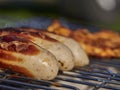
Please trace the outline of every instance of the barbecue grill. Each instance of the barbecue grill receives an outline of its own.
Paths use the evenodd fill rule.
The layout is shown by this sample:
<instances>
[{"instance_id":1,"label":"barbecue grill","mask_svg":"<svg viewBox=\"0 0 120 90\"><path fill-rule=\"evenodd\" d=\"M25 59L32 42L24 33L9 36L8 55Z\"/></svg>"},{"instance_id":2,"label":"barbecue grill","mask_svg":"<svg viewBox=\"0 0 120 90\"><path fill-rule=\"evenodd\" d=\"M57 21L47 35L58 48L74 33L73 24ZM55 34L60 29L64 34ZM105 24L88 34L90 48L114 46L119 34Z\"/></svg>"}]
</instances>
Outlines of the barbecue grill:
<instances>
[{"instance_id":1,"label":"barbecue grill","mask_svg":"<svg viewBox=\"0 0 120 90\"><path fill-rule=\"evenodd\" d=\"M80 90L78 89L85 90L120 90L120 59L103 59L90 57L90 63L88 66L80 68L76 68L71 71L60 71L58 75L55 79L50 81L38 80L33 79L25 77L17 73L7 70L1 71L0 74L0 89L3 90L42 90L59 90L57 89L66 90ZM48 25L52 22L52 19L43 17L41 18L34 18L26 20L16 21L17 22L8 23L7 26L5 24L1 27L31 27L45 29L46 29ZM90 29L91 31L95 31L99 30L99 28L94 26L90 26L77 24L76 23L74 24L62 18L60 21L65 27L68 27L72 29L79 28L77 27L81 28L85 27Z\"/></svg>"}]
</instances>

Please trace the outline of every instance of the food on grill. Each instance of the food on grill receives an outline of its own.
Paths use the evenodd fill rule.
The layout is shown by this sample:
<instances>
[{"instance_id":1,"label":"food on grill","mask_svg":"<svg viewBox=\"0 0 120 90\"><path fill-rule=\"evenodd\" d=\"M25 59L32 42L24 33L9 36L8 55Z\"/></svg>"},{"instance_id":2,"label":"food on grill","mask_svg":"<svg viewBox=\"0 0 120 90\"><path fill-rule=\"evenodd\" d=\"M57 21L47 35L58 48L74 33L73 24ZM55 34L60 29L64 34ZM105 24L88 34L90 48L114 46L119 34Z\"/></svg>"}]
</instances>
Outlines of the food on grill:
<instances>
[{"instance_id":1,"label":"food on grill","mask_svg":"<svg viewBox=\"0 0 120 90\"><path fill-rule=\"evenodd\" d=\"M65 27L61 25L57 19L55 19L51 25L47 28L49 32L51 32L59 35L66 36L67 37L71 35L72 31L68 28Z\"/></svg>"},{"instance_id":2,"label":"food on grill","mask_svg":"<svg viewBox=\"0 0 120 90\"><path fill-rule=\"evenodd\" d=\"M21 28L19 29L31 32L41 32L45 34L51 38L52 38L59 41L68 47L72 52L74 56L74 59L75 67L84 66L89 64L89 60L88 57L85 52L76 41L70 38L65 37L58 35L45 31L42 30L42 31L38 29L37 31L37 29L29 28Z\"/></svg>"},{"instance_id":3,"label":"food on grill","mask_svg":"<svg viewBox=\"0 0 120 90\"><path fill-rule=\"evenodd\" d=\"M75 67L84 66L89 64L89 60L87 55L85 51L83 49L79 44L79 43L74 40L75 39L65 37L51 33L47 32L45 32L47 35L61 42L67 46L69 47L73 54L75 58L74 63L75 61Z\"/></svg>"},{"instance_id":4,"label":"food on grill","mask_svg":"<svg viewBox=\"0 0 120 90\"><path fill-rule=\"evenodd\" d=\"M7 35L14 35L23 37L29 40L42 47L46 49L52 53L54 55L55 55L56 58L58 62L60 69L61 70L69 70L73 69L74 65L74 57L71 51L68 47L56 40L49 37L43 33L41 32L29 32L18 28L7 28L5 29L1 29L0 32L0 36Z\"/></svg>"},{"instance_id":5,"label":"food on grill","mask_svg":"<svg viewBox=\"0 0 120 90\"><path fill-rule=\"evenodd\" d=\"M55 56L48 51L35 44L30 41L29 41L22 37L23 38L16 36L10 35L6 35L4 36L0 36L0 68L9 69L16 72L22 73L23 75L37 79L50 80L56 77L59 67L58 69L58 64L56 59Z\"/></svg>"},{"instance_id":6,"label":"food on grill","mask_svg":"<svg viewBox=\"0 0 120 90\"><path fill-rule=\"evenodd\" d=\"M62 29L62 31L60 31L60 28L62 28L64 27L61 25L59 21L55 20L48 28L48 31L56 34L68 37L70 37L77 41L80 45L86 52L89 56L91 56L103 58L120 58L120 34L116 32L109 30L103 30L96 32L92 33L94 32L89 32L89 30L87 29L83 29L85 28L75 30L71 30L65 27L64 28L65 29Z\"/></svg>"},{"instance_id":7,"label":"food on grill","mask_svg":"<svg viewBox=\"0 0 120 90\"><path fill-rule=\"evenodd\" d=\"M72 37L80 43L80 44L85 50L89 55L97 57L107 58L111 58L115 57L120 58L120 36L119 34L112 31L101 31L94 33L92 33L85 29L81 29L83 30L78 30L74 31Z\"/></svg>"}]
</instances>

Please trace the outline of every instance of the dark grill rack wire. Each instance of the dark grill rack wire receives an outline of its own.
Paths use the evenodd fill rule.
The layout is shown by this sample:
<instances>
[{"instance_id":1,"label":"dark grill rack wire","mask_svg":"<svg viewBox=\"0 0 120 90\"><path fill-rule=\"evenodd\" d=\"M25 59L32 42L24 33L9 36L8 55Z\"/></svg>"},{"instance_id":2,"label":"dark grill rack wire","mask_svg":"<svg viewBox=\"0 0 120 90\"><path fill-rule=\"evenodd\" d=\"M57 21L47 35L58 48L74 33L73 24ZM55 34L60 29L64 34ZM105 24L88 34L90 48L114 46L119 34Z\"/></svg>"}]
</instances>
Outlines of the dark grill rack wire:
<instances>
[{"instance_id":1,"label":"dark grill rack wire","mask_svg":"<svg viewBox=\"0 0 120 90\"><path fill-rule=\"evenodd\" d=\"M17 74L7 70L3 72L0 73L0 89L3 90L36 90L56 90L62 88L64 88L60 90L68 89L66 90L79 90L81 87L81 85L85 85L87 87L92 88L89 90L99 90L97 89L105 90L103 89L112 90L120 90L120 75L119 73L115 73L111 70L108 69L109 65L103 62L102 65L103 63L105 64L101 66L101 64L102 61L92 60L95 62L93 63L92 61L90 65L82 68L77 68L70 71L59 72L59 74L54 80L48 81L40 80L36 80L22 76L21 76ZM88 90L90 89L86 89L84 90ZM100 62L99 65L98 62L99 62ZM77 84L78 86L75 85ZM115 65L114 63L113 65ZM111 67L113 67L112 65ZM83 90L82 88L81 90ZM96 63L97 62L97 65Z\"/></svg>"}]
</instances>

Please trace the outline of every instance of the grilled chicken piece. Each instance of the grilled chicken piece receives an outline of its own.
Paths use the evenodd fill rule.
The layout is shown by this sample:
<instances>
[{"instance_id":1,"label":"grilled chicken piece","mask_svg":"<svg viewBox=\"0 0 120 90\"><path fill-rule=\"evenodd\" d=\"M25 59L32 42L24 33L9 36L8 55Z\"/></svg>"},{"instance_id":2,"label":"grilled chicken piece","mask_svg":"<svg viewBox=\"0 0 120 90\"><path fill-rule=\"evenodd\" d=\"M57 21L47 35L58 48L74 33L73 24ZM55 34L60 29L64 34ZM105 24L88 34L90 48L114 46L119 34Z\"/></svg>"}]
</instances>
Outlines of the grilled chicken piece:
<instances>
[{"instance_id":1,"label":"grilled chicken piece","mask_svg":"<svg viewBox=\"0 0 120 90\"><path fill-rule=\"evenodd\" d=\"M47 28L48 31L54 33L58 35L66 36L67 37L71 35L72 31L68 28L65 27L61 25L59 21L56 19L55 19L51 25Z\"/></svg>"},{"instance_id":2,"label":"grilled chicken piece","mask_svg":"<svg viewBox=\"0 0 120 90\"><path fill-rule=\"evenodd\" d=\"M88 54L88 55L96 57L105 58L120 58L120 34L112 31L107 30L103 30L98 32L92 33L90 32L86 29L79 29L75 31L74 32L72 35L72 39L73 37L76 41L80 42L79 43L85 50Z\"/></svg>"},{"instance_id":3,"label":"grilled chicken piece","mask_svg":"<svg viewBox=\"0 0 120 90\"><path fill-rule=\"evenodd\" d=\"M59 67L58 66L57 60L56 60L55 56L48 51L35 44L30 41L29 41L22 37L23 38L16 36L10 35L0 36L0 68L9 69L13 71L18 72L26 76L31 77L36 79L49 80L54 79L56 76L58 72Z\"/></svg>"},{"instance_id":4,"label":"grilled chicken piece","mask_svg":"<svg viewBox=\"0 0 120 90\"><path fill-rule=\"evenodd\" d=\"M58 62L58 64L60 68L60 70L69 70L73 69L74 65L74 57L70 49L66 46L56 40L49 37L43 33L41 32L31 32L20 30L20 28L15 28L17 29L13 28L8 28L4 29L1 29L0 32L0 36L7 35L12 35L21 36L29 40L42 47L46 49L52 53L54 55L55 55L56 58Z\"/></svg>"},{"instance_id":5,"label":"grilled chicken piece","mask_svg":"<svg viewBox=\"0 0 120 90\"><path fill-rule=\"evenodd\" d=\"M85 28L81 28L76 30L71 30L68 28L63 26L58 20L54 20L50 26L48 26L47 30L50 32L54 33L58 35L67 36L65 37L70 37L77 41L79 44L85 51L89 56L97 57L102 58L120 58L120 34L117 32L115 32L112 30L103 29L97 32L89 32L89 30Z\"/></svg>"},{"instance_id":6,"label":"grilled chicken piece","mask_svg":"<svg viewBox=\"0 0 120 90\"><path fill-rule=\"evenodd\" d=\"M29 28L21 28L21 30L25 30L31 32L41 32L52 38L54 38L54 39L59 41L68 47L69 47L69 48L72 52L74 56L74 59L75 67L84 66L89 64L89 60L87 55L81 46L74 40L73 39L58 35L45 31L35 29Z\"/></svg>"}]
</instances>

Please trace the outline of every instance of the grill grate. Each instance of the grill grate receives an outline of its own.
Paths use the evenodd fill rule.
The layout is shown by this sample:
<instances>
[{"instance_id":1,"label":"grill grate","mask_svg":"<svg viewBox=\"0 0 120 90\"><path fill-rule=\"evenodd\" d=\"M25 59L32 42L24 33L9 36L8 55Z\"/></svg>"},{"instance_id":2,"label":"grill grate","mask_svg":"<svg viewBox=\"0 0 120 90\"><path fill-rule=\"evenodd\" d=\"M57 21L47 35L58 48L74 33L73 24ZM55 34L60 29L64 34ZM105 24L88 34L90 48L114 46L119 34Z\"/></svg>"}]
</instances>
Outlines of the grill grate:
<instances>
[{"instance_id":1,"label":"grill grate","mask_svg":"<svg viewBox=\"0 0 120 90\"><path fill-rule=\"evenodd\" d=\"M0 87L1 89L10 90L19 90L23 89L28 90L39 90L43 89L48 90L55 90L59 89L64 90L80 90L78 89L87 90L96 90L100 89L104 90L120 90L120 75L118 70L117 73L115 73L113 69L108 69L112 67L116 70L113 66L116 64L112 64L114 65L110 67L106 65L109 65L107 64L103 62L102 64L104 63L105 64L101 66L100 62L101 63L103 61L99 61L99 65L97 60L90 60L92 61L90 65L82 68L77 68L70 71L59 72L59 74L54 80L48 81L40 80L36 80L29 78L23 77L25 76L20 76L20 75L7 70L3 72L0 73ZM94 63L92 62L94 61ZM96 63L97 61L97 65Z\"/></svg>"}]
</instances>

